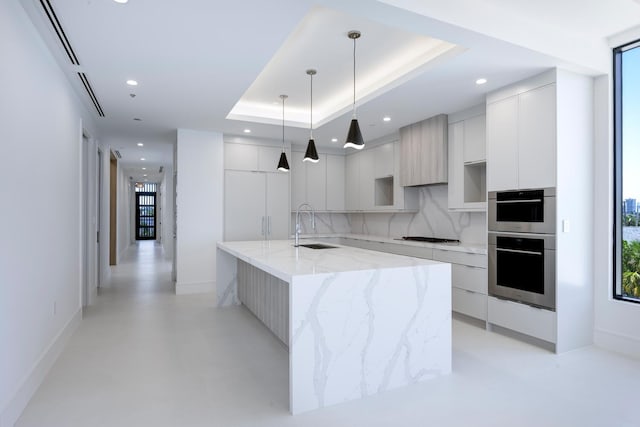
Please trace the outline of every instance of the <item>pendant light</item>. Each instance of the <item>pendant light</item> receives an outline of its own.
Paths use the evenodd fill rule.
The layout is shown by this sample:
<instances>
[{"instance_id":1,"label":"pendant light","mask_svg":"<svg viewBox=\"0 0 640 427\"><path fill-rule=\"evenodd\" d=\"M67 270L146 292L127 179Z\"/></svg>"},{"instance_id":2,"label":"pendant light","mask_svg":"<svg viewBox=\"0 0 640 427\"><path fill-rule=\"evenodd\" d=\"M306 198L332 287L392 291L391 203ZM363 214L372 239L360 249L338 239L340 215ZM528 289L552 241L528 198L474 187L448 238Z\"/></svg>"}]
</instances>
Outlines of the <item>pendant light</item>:
<instances>
[{"instance_id":1,"label":"pendant light","mask_svg":"<svg viewBox=\"0 0 640 427\"><path fill-rule=\"evenodd\" d=\"M353 114L347 137L344 146L346 148L362 149L365 145L363 139L356 116L356 108L355 104L356 90L356 41L362 34L358 31L350 31L347 36L353 40L354 45L353 50Z\"/></svg>"},{"instance_id":2,"label":"pendant light","mask_svg":"<svg viewBox=\"0 0 640 427\"><path fill-rule=\"evenodd\" d=\"M305 72L310 76L310 95L311 93L310 102L310 137L303 161L307 161L315 163L319 162L319 158L313 137L313 76L318 72L314 69L309 69Z\"/></svg>"},{"instance_id":3,"label":"pendant light","mask_svg":"<svg viewBox=\"0 0 640 427\"><path fill-rule=\"evenodd\" d=\"M284 172L288 172L290 169L286 156L285 150L285 146L284 131L285 127L284 108L285 100L289 97L286 95L279 95L282 100L282 151L277 168L277 170Z\"/></svg>"}]
</instances>

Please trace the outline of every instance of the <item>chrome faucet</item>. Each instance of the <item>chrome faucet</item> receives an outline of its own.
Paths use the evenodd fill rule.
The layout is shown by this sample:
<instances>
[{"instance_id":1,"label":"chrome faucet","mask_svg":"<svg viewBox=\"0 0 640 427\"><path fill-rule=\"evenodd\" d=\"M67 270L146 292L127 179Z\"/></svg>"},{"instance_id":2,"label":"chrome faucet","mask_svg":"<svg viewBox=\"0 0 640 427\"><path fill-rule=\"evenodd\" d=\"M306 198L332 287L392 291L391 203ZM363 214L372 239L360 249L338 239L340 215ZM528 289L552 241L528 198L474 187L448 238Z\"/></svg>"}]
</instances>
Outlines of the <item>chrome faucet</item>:
<instances>
[{"instance_id":1,"label":"chrome faucet","mask_svg":"<svg viewBox=\"0 0 640 427\"><path fill-rule=\"evenodd\" d=\"M305 211L311 216L311 225L314 230L316 229L315 218L315 213L314 209L310 204L306 203L301 203L298 207L296 211L295 237L294 247L299 247L299 235L301 231L300 216L300 210L305 207L309 208Z\"/></svg>"}]
</instances>

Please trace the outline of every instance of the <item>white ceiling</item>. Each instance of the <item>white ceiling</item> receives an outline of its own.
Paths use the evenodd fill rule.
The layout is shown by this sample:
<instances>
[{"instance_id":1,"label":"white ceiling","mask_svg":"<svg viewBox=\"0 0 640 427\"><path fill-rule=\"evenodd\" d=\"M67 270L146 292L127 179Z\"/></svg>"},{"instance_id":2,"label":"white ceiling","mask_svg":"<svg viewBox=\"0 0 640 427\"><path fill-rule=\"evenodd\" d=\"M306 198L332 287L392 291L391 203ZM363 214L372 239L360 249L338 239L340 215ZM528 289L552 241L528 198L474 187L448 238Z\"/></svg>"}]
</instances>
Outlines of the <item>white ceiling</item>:
<instances>
[{"instance_id":1,"label":"white ceiling","mask_svg":"<svg viewBox=\"0 0 640 427\"><path fill-rule=\"evenodd\" d=\"M363 78L383 60L379 53L390 47L381 45L381 40L397 40L396 35L416 40L432 37L461 46L465 51L431 66L419 66L405 77L363 96L358 105L358 116L365 140L372 140L396 132L397 128L440 113L452 113L483 102L485 93L556 65L592 75L609 72L607 37L640 24L640 5L633 0L535 0L381 0L238 0L231 2L204 0L130 0L125 6L110 0L50 0L79 59L80 67L71 66L43 14L38 0L20 0L89 110L96 112L76 77L77 70L85 72L105 113L105 118L96 117L100 139L122 153L122 163L137 180L145 163L149 171L170 163L177 128L218 131L231 135L242 135L245 128L250 128L252 136L280 140L282 130L278 120L270 123L226 119L240 98L258 88L258 96L270 103L273 117L280 117L281 105L273 104L281 93L289 94L288 105L303 118L309 97L309 79L304 70L317 67L319 73L314 79L314 115L323 109L322 94L331 93L331 87L351 89L352 43L344 34L355 28L364 33L357 43L358 73ZM324 121L318 116L319 127L313 131L318 146L341 146L352 113L342 101ZM338 18L321 25L322 37L294 37L305 29L305 18L316 9ZM260 80L280 54L307 51L309 55L288 58L277 70L288 69L286 77L273 72L265 84ZM309 138L302 118L286 129L286 139L301 145ZM490 80L484 87L474 85L479 76ZM140 84L133 89L125 84L126 79L136 79ZM386 115L393 119L388 123L380 120Z\"/></svg>"}]
</instances>

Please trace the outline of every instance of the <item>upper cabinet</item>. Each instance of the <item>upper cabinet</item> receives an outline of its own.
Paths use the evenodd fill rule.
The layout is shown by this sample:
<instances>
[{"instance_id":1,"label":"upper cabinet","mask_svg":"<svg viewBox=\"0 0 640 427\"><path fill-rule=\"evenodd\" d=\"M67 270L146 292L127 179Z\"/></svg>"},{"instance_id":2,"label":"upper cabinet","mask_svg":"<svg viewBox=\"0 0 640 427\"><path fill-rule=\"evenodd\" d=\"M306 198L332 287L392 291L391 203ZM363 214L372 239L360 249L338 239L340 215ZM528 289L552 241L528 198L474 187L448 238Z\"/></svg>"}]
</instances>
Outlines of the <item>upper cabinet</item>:
<instances>
[{"instance_id":1,"label":"upper cabinet","mask_svg":"<svg viewBox=\"0 0 640 427\"><path fill-rule=\"evenodd\" d=\"M499 91L487 97L486 115L487 186L489 191L556 187L556 83L534 80L527 86L517 87L510 91Z\"/></svg>"},{"instance_id":2,"label":"upper cabinet","mask_svg":"<svg viewBox=\"0 0 640 427\"><path fill-rule=\"evenodd\" d=\"M480 106L449 116L451 121L448 132L448 206L450 210L473 211L486 211L486 167L485 144L485 121L484 106Z\"/></svg>"},{"instance_id":3,"label":"upper cabinet","mask_svg":"<svg viewBox=\"0 0 640 427\"><path fill-rule=\"evenodd\" d=\"M448 150L447 145L448 121L446 115L442 114L405 127L400 129L400 186L413 186L430 184L447 183L448 177Z\"/></svg>"},{"instance_id":4,"label":"upper cabinet","mask_svg":"<svg viewBox=\"0 0 640 427\"><path fill-rule=\"evenodd\" d=\"M277 170L277 166L282 149L281 147L262 145L255 145L243 143L234 143L226 142L224 149L224 161L225 169L282 173ZM287 156L290 156L289 150L286 149Z\"/></svg>"},{"instance_id":5,"label":"upper cabinet","mask_svg":"<svg viewBox=\"0 0 640 427\"><path fill-rule=\"evenodd\" d=\"M400 145L398 141L393 141L347 155L345 166L345 176L346 210L351 211L394 211L417 210L418 206L418 197L416 188L407 188L401 187L398 178L400 167Z\"/></svg>"},{"instance_id":6,"label":"upper cabinet","mask_svg":"<svg viewBox=\"0 0 640 427\"><path fill-rule=\"evenodd\" d=\"M296 210L301 203L309 203L316 211L345 211L345 167L344 156L325 154L319 154L319 163L303 162L304 153L293 151L290 163L291 171L291 209Z\"/></svg>"}]
</instances>

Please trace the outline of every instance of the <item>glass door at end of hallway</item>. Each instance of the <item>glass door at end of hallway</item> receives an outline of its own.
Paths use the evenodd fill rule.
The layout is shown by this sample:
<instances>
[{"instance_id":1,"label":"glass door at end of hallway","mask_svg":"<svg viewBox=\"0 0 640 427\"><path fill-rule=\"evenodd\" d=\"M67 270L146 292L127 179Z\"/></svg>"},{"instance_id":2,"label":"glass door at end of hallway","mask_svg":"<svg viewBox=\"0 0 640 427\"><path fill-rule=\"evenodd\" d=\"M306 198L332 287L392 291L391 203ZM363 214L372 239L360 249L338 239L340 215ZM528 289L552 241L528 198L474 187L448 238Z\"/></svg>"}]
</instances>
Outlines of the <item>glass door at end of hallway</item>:
<instances>
[{"instance_id":1,"label":"glass door at end of hallway","mask_svg":"<svg viewBox=\"0 0 640 427\"><path fill-rule=\"evenodd\" d=\"M136 240L156 240L156 192L136 192Z\"/></svg>"}]
</instances>

